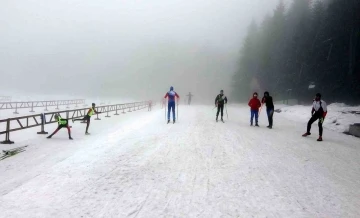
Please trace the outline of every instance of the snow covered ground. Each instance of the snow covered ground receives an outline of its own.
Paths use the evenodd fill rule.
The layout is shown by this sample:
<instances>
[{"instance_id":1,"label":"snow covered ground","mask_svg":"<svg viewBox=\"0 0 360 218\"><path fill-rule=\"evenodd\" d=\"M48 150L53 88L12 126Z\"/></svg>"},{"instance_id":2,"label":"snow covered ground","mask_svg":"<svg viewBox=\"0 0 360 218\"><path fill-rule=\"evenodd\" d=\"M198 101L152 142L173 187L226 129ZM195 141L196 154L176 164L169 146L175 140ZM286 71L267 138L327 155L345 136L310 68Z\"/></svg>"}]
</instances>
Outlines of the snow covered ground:
<instances>
[{"instance_id":1,"label":"snow covered ground","mask_svg":"<svg viewBox=\"0 0 360 218\"><path fill-rule=\"evenodd\" d=\"M215 123L215 111L212 106L179 106L179 121L175 124L165 124L164 112L158 105L150 112L143 110L92 122L90 128L91 136L84 136L84 124L76 123L72 127L74 141L69 141L65 129L49 140L42 135L35 135L36 129L31 129L14 133L13 138L15 145L1 145L1 149L29 145L26 151L4 160L0 162L0 217L180 217L360 217L360 139L328 129L324 130L324 142L316 142L317 126L313 125L313 135L307 138L300 137L305 130L308 117L304 119L289 118L291 112L275 113L275 128L271 130L264 127L267 123L264 111L260 117L260 128L249 126L249 111L247 106L228 106L229 121L225 118L226 123ZM56 126L46 126L46 131L52 131Z\"/></svg>"}]
</instances>

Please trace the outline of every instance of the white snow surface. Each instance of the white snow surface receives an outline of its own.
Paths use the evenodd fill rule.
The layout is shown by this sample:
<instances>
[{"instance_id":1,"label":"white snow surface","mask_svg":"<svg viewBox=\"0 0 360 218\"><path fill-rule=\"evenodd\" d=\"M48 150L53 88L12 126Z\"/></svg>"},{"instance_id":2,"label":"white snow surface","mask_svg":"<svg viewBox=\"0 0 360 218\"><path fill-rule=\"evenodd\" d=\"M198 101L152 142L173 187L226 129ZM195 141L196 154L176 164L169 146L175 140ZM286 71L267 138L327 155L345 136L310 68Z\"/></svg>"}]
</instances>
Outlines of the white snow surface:
<instances>
[{"instance_id":1,"label":"white snow surface","mask_svg":"<svg viewBox=\"0 0 360 218\"><path fill-rule=\"evenodd\" d=\"M91 120L90 136L84 136L85 125L80 123L71 124L74 141L67 140L67 130L62 130L51 139L46 139L44 135L37 135L38 128L30 129L11 134L11 139L15 141L16 145L1 145L1 149L29 145L25 151L0 162L0 217L192 217L360 217L360 139L328 129L324 129L324 142L316 142L317 126L313 125L313 135L306 138L300 136L305 131L307 119L289 119L288 113L274 113L274 130L266 129L267 121L264 111L260 117L260 127L249 127L249 109L245 106L228 106L227 110L229 119L224 115L226 123L215 123L215 111L212 106L185 106L179 105L179 121L175 124L165 124L164 110L157 106L150 112L143 110L102 119L101 121ZM47 125L45 130L52 132L57 125Z\"/></svg>"}]
</instances>

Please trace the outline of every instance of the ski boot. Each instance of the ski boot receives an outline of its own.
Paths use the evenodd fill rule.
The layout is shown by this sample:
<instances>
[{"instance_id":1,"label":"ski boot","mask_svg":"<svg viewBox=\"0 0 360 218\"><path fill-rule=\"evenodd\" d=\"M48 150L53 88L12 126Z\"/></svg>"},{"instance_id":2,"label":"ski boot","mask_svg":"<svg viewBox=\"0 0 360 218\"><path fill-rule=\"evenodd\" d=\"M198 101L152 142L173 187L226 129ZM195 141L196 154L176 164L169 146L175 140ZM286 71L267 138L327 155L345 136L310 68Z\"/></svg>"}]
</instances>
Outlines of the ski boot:
<instances>
[{"instance_id":1,"label":"ski boot","mask_svg":"<svg viewBox=\"0 0 360 218\"><path fill-rule=\"evenodd\" d=\"M223 118L221 116L221 120L224 124Z\"/></svg>"},{"instance_id":2,"label":"ski boot","mask_svg":"<svg viewBox=\"0 0 360 218\"><path fill-rule=\"evenodd\" d=\"M307 132L305 133L301 136L306 137L310 135L312 134L308 132Z\"/></svg>"},{"instance_id":3,"label":"ski boot","mask_svg":"<svg viewBox=\"0 0 360 218\"><path fill-rule=\"evenodd\" d=\"M85 135L90 135L90 133L86 132Z\"/></svg>"},{"instance_id":4,"label":"ski boot","mask_svg":"<svg viewBox=\"0 0 360 218\"><path fill-rule=\"evenodd\" d=\"M47 139L51 139L53 137L51 135L47 137Z\"/></svg>"},{"instance_id":5,"label":"ski boot","mask_svg":"<svg viewBox=\"0 0 360 218\"><path fill-rule=\"evenodd\" d=\"M258 127L259 127L258 123L256 123L255 126Z\"/></svg>"},{"instance_id":6,"label":"ski boot","mask_svg":"<svg viewBox=\"0 0 360 218\"><path fill-rule=\"evenodd\" d=\"M267 128L272 129L272 126L267 126Z\"/></svg>"},{"instance_id":7,"label":"ski boot","mask_svg":"<svg viewBox=\"0 0 360 218\"><path fill-rule=\"evenodd\" d=\"M70 135L69 140L73 140L73 139Z\"/></svg>"},{"instance_id":8,"label":"ski boot","mask_svg":"<svg viewBox=\"0 0 360 218\"><path fill-rule=\"evenodd\" d=\"M323 141L322 136L318 136L320 137L316 140L319 141Z\"/></svg>"},{"instance_id":9,"label":"ski boot","mask_svg":"<svg viewBox=\"0 0 360 218\"><path fill-rule=\"evenodd\" d=\"M169 124L170 120L169 121L168 119L167 124Z\"/></svg>"},{"instance_id":10,"label":"ski boot","mask_svg":"<svg viewBox=\"0 0 360 218\"><path fill-rule=\"evenodd\" d=\"M216 122L218 122L218 116L216 116Z\"/></svg>"},{"instance_id":11,"label":"ski boot","mask_svg":"<svg viewBox=\"0 0 360 218\"><path fill-rule=\"evenodd\" d=\"M175 124L175 120L173 120L173 124Z\"/></svg>"}]
</instances>

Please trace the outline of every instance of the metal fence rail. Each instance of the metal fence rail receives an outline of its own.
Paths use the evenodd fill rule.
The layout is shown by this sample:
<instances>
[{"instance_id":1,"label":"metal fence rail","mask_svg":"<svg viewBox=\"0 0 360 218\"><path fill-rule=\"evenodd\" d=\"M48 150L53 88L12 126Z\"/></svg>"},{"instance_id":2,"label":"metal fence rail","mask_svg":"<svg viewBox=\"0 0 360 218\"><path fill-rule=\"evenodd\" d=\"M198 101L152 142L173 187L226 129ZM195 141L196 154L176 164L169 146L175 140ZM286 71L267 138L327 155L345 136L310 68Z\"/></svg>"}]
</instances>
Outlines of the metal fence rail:
<instances>
[{"instance_id":1,"label":"metal fence rail","mask_svg":"<svg viewBox=\"0 0 360 218\"><path fill-rule=\"evenodd\" d=\"M37 114L27 116L11 118L0 120L0 135L5 134L5 140L0 143L3 144L13 144L14 142L10 140L10 133L16 131L22 130L39 126L41 126L41 130L37 134L48 134L45 130L45 125L48 124L57 122L54 118L54 114L60 114L62 118L68 119L79 118L83 117L88 113L89 108L83 108L79 109L67 110L62 111ZM122 104L108 105L100 106L96 107L96 110L105 114L107 118L111 117L109 112L115 112L114 116L115 115L119 115L118 112L126 113L138 110L143 109L148 106L148 101L141 102L129 103ZM95 120L102 120L99 118L99 114L96 114Z\"/></svg>"},{"instance_id":2,"label":"metal fence rail","mask_svg":"<svg viewBox=\"0 0 360 218\"><path fill-rule=\"evenodd\" d=\"M18 102L0 102L0 110L11 109L15 109L14 114L18 114L18 109L22 109L31 108L30 112L35 112L34 109L35 108L41 107L45 107L45 111L48 111L48 107L57 107L54 109L59 109L59 105L60 106L66 105L68 109L70 104L71 105L75 105L76 108L79 105L87 106L85 104L85 99L76 99L74 100L63 100L43 101L38 101Z\"/></svg>"}]
</instances>

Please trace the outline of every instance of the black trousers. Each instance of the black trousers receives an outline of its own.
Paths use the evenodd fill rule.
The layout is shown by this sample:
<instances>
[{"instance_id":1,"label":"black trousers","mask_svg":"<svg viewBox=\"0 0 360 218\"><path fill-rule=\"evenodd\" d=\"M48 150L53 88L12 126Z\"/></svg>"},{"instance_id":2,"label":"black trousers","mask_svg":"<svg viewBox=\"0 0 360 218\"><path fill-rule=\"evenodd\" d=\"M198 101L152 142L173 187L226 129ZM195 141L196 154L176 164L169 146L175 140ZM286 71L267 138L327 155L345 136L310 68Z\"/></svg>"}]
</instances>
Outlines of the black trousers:
<instances>
[{"instance_id":1,"label":"black trousers","mask_svg":"<svg viewBox=\"0 0 360 218\"><path fill-rule=\"evenodd\" d=\"M90 123L91 117L89 115L85 115L83 118L79 119L74 119L74 121L87 121L85 122Z\"/></svg>"},{"instance_id":2,"label":"black trousers","mask_svg":"<svg viewBox=\"0 0 360 218\"><path fill-rule=\"evenodd\" d=\"M273 120L274 108L267 108L266 110L268 118L269 126L272 127L273 125Z\"/></svg>"},{"instance_id":3,"label":"black trousers","mask_svg":"<svg viewBox=\"0 0 360 218\"><path fill-rule=\"evenodd\" d=\"M307 127L307 133L310 133L311 127L312 124L317 120L319 120L318 124L319 130L319 136L322 136L323 132L323 129L321 119L320 121L321 115L317 113L313 114L313 115L308 122Z\"/></svg>"},{"instance_id":4,"label":"black trousers","mask_svg":"<svg viewBox=\"0 0 360 218\"><path fill-rule=\"evenodd\" d=\"M224 104L218 104L216 117L218 117L220 110L221 112L221 117L222 119L223 115Z\"/></svg>"}]
</instances>

